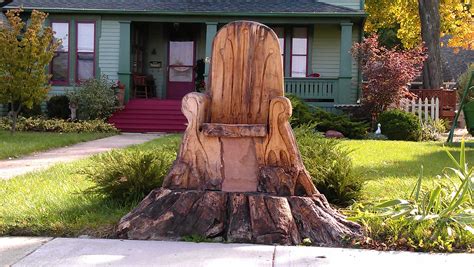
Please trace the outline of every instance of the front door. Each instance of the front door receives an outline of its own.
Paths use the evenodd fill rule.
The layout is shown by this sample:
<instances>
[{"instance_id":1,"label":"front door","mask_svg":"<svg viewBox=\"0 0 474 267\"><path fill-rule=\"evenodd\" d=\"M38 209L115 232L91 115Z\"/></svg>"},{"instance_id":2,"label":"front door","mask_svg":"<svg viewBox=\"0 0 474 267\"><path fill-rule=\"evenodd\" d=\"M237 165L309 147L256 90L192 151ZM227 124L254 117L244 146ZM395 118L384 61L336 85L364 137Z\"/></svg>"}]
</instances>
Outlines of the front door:
<instances>
[{"instance_id":1,"label":"front door","mask_svg":"<svg viewBox=\"0 0 474 267\"><path fill-rule=\"evenodd\" d=\"M167 96L168 99L180 99L186 94L195 90L194 77L194 64L195 60L194 49L194 41L169 41L169 58L168 73Z\"/></svg>"}]
</instances>

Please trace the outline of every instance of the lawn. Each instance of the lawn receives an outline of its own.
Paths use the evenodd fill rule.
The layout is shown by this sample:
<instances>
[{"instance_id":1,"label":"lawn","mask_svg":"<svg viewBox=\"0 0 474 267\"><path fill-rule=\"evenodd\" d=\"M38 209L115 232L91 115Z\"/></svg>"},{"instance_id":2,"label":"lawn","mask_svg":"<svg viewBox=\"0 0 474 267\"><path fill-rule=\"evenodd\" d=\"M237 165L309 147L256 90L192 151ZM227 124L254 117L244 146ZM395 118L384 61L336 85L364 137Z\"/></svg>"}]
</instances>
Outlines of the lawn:
<instances>
[{"instance_id":1,"label":"lawn","mask_svg":"<svg viewBox=\"0 0 474 267\"><path fill-rule=\"evenodd\" d=\"M421 171L421 166L423 166L423 177L428 181L432 181L442 174L445 167L454 167L447 155L443 143L437 142L416 142L394 141L356 140L342 141L342 144L352 150L351 157L353 160L355 171L358 173L367 181L363 190L363 197L367 200L372 200L385 198L406 197L412 188ZM468 163L474 164L474 148L466 148L466 155ZM459 147L448 147L447 149L452 153L455 158L459 157Z\"/></svg>"},{"instance_id":2,"label":"lawn","mask_svg":"<svg viewBox=\"0 0 474 267\"><path fill-rule=\"evenodd\" d=\"M77 143L114 135L109 133L57 133L35 132L18 132L13 135L6 131L0 131L0 159L14 158L35 152L71 145Z\"/></svg>"},{"instance_id":3,"label":"lawn","mask_svg":"<svg viewBox=\"0 0 474 267\"><path fill-rule=\"evenodd\" d=\"M83 193L93 184L77 172L95 159L93 157L66 164L58 164L46 170L23 175L7 181L0 180L0 235L31 235L54 236L76 236L84 234L100 237L107 237L112 233L115 225L121 217L129 211L136 203L121 205L96 195L90 195ZM126 149L140 148L152 150L164 144L168 144L171 138L181 138L178 136L168 136Z\"/></svg>"},{"instance_id":4,"label":"lawn","mask_svg":"<svg viewBox=\"0 0 474 267\"><path fill-rule=\"evenodd\" d=\"M93 184L77 173L79 169L89 164L94 159L85 159L72 163L57 165L47 170L25 175L6 181L0 181L0 235L37 235L60 236L75 236L86 234L101 237L112 236L114 227L118 220L132 208L136 203L122 205L106 200L100 196L83 194L85 190ZM412 186L420 171L420 165L424 165L425 177L431 180L442 172L443 167L450 166L450 160L445 154L442 144L438 143L424 143L381 141L342 141L342 145L346 146L353 150L351 154L354 161L355 170L368 180L363 189L364 199L378 199L397 196L404 196ZM180 136L168 136L134 147L141 149L154 149ZM474 162L474 149L468 149L468 160ZM450 148L455 153L459 148Z\"/></svg>"}]
</instances>

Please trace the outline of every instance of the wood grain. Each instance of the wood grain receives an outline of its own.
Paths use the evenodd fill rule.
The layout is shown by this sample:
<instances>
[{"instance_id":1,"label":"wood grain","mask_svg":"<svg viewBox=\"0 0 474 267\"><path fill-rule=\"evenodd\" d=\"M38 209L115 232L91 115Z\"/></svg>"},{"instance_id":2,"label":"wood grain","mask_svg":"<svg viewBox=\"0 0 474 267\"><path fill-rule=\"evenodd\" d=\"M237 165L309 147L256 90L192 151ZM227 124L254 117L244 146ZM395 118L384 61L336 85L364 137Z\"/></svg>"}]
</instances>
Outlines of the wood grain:
<instances>
[{"instance_id":1,"label":"wood grain","mask_svg":"<svg viewBox=\"0 0 474 267\"><path fill-rule=\"evenodd\" d=\"M202 131L204 135L208 136L221 137L265 137L267 134L267 126L264 124L231 124L209 123L203 123L201 131Z\"/></svg>"},{"instance_id":2,"label":"wood grain","mask_svg":"<svg viewBox=\"0 0 474 267\"><path fill-rule=\"evenodd\" d=\"M163 183L163 187L152 192L131 212L120 220L117 232L119 237L138 239L175 239L188 235L195 235L234 242L249 242L271 244L299 245L304 238L310 238L313 243L318 245L341 246L347 237L358 238L362 232L360 226L347 220L329 205L325 197L318 192L303 164L289 120L292 112L291 102L283 96L283 73L277 37L269 28L259 23L241 21L228 24L219 31L213 43L210 89L205 94L191 93L184 97L181 109L189 122L176 160Z\"/></svg>"}]
</instances>

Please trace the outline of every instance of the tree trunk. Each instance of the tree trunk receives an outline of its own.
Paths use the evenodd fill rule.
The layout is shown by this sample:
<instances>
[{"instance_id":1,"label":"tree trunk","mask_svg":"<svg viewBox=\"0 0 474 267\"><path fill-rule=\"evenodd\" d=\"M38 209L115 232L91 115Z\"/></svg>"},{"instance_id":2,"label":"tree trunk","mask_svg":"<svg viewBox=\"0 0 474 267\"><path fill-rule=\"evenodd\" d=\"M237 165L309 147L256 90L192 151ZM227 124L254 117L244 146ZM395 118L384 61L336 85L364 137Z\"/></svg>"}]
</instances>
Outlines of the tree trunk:
<instances>
[{"instance_id":1,"label":"tree trunk","mask_svg":"<svg viewBox=\"0 0 474 267\"><path fill-rule=\"evenodd\" d=\"M16 111L13 103L12 105L11 118L12 122L11 127L11 131L10 129L11 134L14 134L16 131L17 121L19 113L21 110L22 105L20 104L18 104L18 107Z\"/></svg>"},{"instance_id":2,"label":"tree trunk","mask_svg":"<svg viewBox=\"0 0 474 267\"><path fill-rule=\"evenodd\" d=\"M153 191L132 211L120 220L116 232L120 238L143 239L155 239L180 238L194 235L232 242L251 242L265 244L299 245L307 238L315 245L342 246L348 238L360 238L362 234L361 226L346 219L329 205L325 197L318 192L305 168L289 121L292 111L291 102L284 95L283 72L278 40L268 27L254 22L238 22L229 23L218 32L213 43L212 62L208 94L191 92L182 99L182 111L189 122L176 160L163 182L163 187Z\"/></svg>"},{"instance_id":3,"label":"tree trunk","mask_svg":"<svg viewBox=\"0 0 474 267\"><path fill-rule=\"evenodd\" d=\"M439 0L418 0L419 4L419 11L421 26L421 33L423 42L427 49L428 57L424 64L422 76L423 80L423 87L427 89L439 89L443 84L441 65L440 42L440 23L439 4Z\"/></svg>"}]
</instances>

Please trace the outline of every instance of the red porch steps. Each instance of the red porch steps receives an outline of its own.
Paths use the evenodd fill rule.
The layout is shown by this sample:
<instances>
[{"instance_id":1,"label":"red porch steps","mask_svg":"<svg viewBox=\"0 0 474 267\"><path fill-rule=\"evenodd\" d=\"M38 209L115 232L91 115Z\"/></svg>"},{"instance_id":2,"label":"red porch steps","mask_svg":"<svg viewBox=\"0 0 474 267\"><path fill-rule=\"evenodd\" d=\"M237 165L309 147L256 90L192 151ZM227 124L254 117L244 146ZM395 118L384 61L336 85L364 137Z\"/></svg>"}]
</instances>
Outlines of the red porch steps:
<instances>
[{"instance_id":1,"label":"red porch steps","mask_svg":"<svg viewBox=\"0 0 474 267\"><path fill-rule=\"evenodd\" d=\"M124 109L113 114L109 121L111 123L122 132L165 132L169 133L178 132L182 132L185 130L187 121L181 111L181 100L170 100L148 99L131 99L126 105Z\"/></svg>"}]
</instances>

